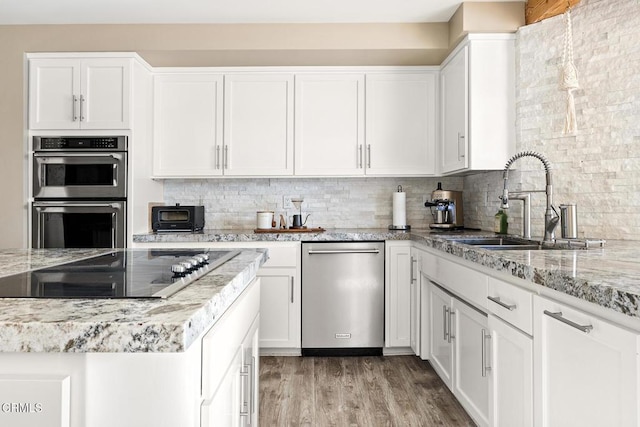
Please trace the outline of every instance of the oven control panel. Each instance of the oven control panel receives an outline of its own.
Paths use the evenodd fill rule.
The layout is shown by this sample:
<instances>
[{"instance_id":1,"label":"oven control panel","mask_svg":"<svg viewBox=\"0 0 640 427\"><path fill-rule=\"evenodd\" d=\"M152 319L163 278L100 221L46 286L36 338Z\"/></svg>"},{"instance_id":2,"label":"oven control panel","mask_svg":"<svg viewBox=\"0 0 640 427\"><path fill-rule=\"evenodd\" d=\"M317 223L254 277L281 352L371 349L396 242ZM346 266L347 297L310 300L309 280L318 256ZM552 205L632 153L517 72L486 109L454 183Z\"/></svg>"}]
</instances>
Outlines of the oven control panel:
<instances>
[{"instance_id":1,"label":"oven control panel","mask_svg":"<svg viewBox=\"0 0 640 427\"><path fill-rule=\"evenodd\" d=\"M34 137L34 151L45 151L84 150L88 151L99 150L122 151L126 151L126 144L127 140L125 136L116 136L112 137Z\"/></svg>"}]
</instances>

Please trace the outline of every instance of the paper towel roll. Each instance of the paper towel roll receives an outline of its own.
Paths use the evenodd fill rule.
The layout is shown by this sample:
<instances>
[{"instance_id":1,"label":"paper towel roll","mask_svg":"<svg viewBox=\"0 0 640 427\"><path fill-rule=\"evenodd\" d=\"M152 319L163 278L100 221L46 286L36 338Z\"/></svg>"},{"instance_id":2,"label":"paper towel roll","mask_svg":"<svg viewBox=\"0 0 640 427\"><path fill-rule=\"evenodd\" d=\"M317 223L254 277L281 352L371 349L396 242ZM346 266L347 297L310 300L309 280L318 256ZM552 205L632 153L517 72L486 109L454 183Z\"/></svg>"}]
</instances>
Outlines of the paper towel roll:
<instances>
[{"instance_id":1,"label":"paper towel roll","mask_svg":"<svg viewBox=\"0 0 640 427\"><path fill-rule=\"evenodd\" d=\"M393 226L399 227L406 226L406 192L393 192Z\"/></svg>"}]
</instances>

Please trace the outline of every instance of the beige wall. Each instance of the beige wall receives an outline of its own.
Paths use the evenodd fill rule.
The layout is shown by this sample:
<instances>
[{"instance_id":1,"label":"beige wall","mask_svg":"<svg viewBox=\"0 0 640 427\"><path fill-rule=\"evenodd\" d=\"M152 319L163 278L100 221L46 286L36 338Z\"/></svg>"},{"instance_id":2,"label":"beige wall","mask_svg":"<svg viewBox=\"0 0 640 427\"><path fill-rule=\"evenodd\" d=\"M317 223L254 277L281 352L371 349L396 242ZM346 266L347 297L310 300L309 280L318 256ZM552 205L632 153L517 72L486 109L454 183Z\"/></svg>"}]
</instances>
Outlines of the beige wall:
<instances>
[{"instance_id":1,"label":"beige wall","mask_svg":"<svg viewBox=\"0 0 640 427\"><path fill-rule=\"evenodd\" d=\"M24 198L26 136L24 68L25 53L32 52L133 51L138 52L153 65L163 66L268 65L428 65L439 64L449 50L449 23L410 23L404 24L296 24L200 25L68 25L0 26L0 130L0 149L2 153L2 165L0 173L3 219L0 223L0 248L25 247L27 210ZM494 7L492 3L483 3L489 8Z\"/></svg>"}]
</instances>

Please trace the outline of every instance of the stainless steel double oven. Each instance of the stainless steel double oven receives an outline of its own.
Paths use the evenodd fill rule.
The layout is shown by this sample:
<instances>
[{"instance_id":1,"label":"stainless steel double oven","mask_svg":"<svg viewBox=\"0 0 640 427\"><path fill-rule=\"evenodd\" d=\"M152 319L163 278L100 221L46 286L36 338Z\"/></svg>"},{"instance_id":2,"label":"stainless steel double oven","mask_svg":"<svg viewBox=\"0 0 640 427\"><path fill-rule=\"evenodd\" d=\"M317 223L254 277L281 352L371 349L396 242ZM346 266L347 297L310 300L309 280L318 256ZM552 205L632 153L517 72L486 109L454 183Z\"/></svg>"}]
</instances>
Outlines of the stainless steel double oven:
<instances>
[{"instance_id":1,"label":"stainless steel double oven","mask_svg":"<svg viewBox=\"0 0 640 427\"><path fill-rule=\"evenodd\" d=\"M126 246L127 154L127 136L75 137L54 137L34 136L33 141L33 192L32 215L32 248L121 248Z\"/></svg>"}]
</instances>

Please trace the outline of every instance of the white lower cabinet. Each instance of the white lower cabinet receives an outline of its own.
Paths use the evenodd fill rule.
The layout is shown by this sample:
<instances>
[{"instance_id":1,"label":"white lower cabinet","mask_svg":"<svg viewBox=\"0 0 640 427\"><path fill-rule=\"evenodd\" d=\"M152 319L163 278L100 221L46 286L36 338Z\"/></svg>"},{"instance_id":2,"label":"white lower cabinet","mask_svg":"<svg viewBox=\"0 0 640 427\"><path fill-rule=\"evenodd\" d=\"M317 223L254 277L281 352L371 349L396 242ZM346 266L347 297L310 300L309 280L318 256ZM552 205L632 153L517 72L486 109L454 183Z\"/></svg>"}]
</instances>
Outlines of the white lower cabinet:
<instances>
[{"instance_id":1,"label":"white lower cabinet","mask_svg":"<svg viewBox=\"0 0 640 427\"><path fill-rule=\"evenodd\" d=\"M488 314L488 324L490 337L490 355L486 356L490 360L489 389L489 425L496 427L531 427L533 423L533 341L530 336L515 328L494 315Z\"/></svg>"},{"instance_id":2,"label":"white lower cabinet","mask_svg":"<svg viewBox=\"0 0 640 427\"><path fill-rule=\"evenodd\" d=\"M261 313L260 336L259 344L262 354L290 354L299 355L301 350L301 242L285 242L268 244L269 259L256 274L261 278L261 300L260 307Z\"/></svg>"},{"instance_id":3,"label":"white lower cabinet","mask_svg":"<svg viewBox=\"0 0 640 427\"><path fill-rule=\"evenodd\" d=\"M543 297L534 296L534 379L535 425L539 427L572 426L638 426L640 421L639 414L640 402L638 372L639 361L638 357L639 337L637 333Z\"/></svg>"},{"instance_id":4,"label":"white lower cabinet","mask_svg":"<svg viewBox=\"0 0 640 427\"><path fill-rule=\"evenodd\" d=\"M301 290L299 280L296 280L295 274L287 269L273 269L263 268L258 272L262 285L261 308L261 325L260 348L300 348L301 344L300 328L301 316L300 310L301 304L300 298Z\"/></svg>"},{"instance_id":5,"label":"white lower cabinet","mask_svg":"<svg viewBox=\"0 0 640 427\"><path fill-rule=\"evenodd\" d=\"M407 241L387 241L385 245L386 274L385 283L385 347L411 347L411 314L412 272L411 243Z\"/></svg>"},{"instance_id":6,"label":"white lower cabinet","mask_svg":"<svg viewBox=\"0 0 640 427\"><path fill-rule=\"evenodd\" d=\"M488 374L489 370L487 358L488 352L486 345L488 332L487 316L464 302L448 293L432 282L429 287L431 306L431 364L465 409L479 426L488 426Z\"/></svg>"}]
</instances>

